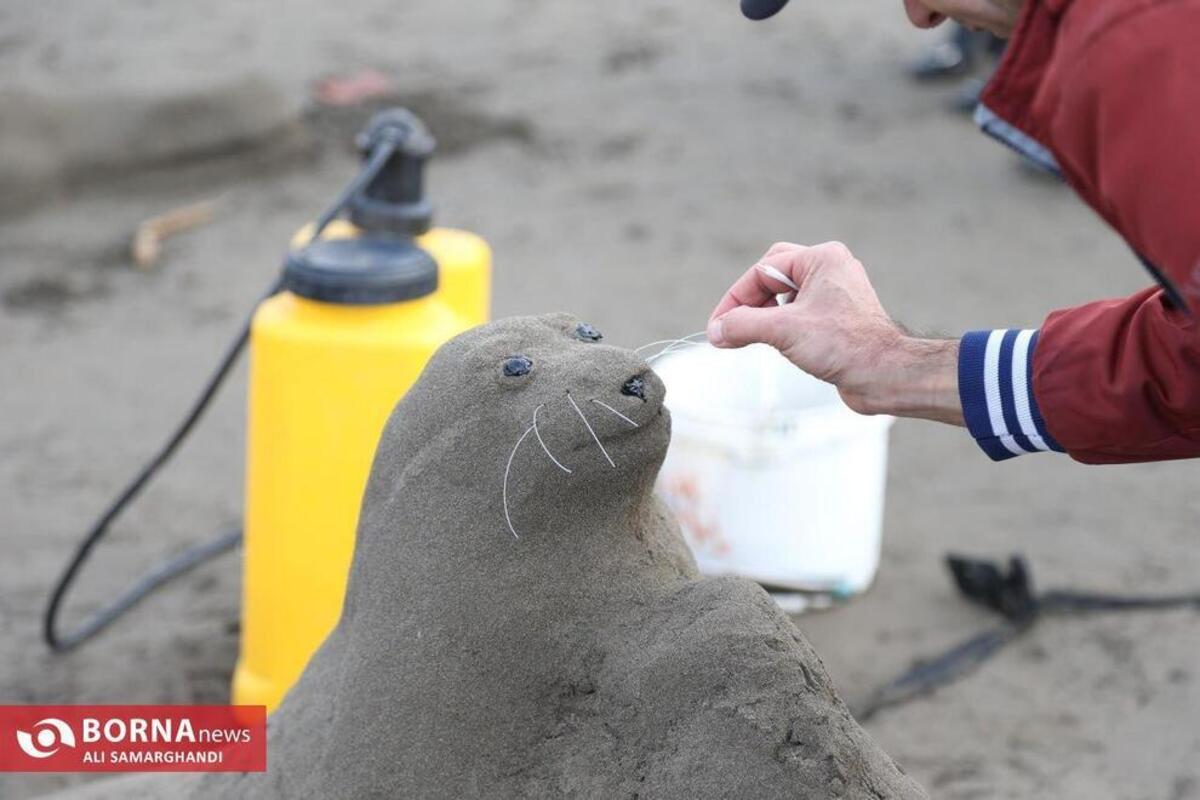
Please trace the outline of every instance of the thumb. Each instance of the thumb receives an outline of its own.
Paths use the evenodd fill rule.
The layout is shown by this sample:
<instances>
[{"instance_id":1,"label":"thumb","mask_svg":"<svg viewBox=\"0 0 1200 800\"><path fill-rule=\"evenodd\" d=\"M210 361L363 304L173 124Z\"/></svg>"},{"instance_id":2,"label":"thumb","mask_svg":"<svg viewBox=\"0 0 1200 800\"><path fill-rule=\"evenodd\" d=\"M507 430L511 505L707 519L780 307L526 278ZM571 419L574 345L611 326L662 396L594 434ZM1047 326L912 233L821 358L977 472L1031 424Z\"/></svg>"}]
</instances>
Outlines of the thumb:
<instances>
[{"instance_id":1,"label":"thumb","mask_svg":"<svg viewBox=\"0 0 1200 800\"><path fill-rule=\"evenodd\" d=\"M742 306L733 309L710 322L707 331L708 339L713 346L724 348L738 348L755 343L764 343L781 350L788 346L787 318L785 307L771 306L762 308L746 306Z\"/></svg>"}]
</instances>

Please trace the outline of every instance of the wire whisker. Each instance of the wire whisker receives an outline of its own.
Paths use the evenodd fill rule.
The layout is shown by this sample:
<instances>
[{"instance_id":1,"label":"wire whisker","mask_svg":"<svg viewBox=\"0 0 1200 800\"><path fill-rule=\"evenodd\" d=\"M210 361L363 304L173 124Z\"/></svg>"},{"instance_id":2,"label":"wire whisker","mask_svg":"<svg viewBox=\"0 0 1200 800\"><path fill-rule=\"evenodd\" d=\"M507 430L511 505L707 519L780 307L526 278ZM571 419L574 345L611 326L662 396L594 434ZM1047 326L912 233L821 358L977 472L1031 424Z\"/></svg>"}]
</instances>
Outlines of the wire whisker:
<instances>
[{"instance_id":1,"label":"wire whisker","mask_svg":"<svg viewBox=\"0 0 1200 800\"><path fill-rule=\"evenodd\" d=\"M650 363L663 356L676 352L687 347L703 347L708 346L708 342L678 342L667 347L652 355L645 358L646 363Z\"/></svg>"},{"instance_id":2,"label":"wire whisker","mask_svg":"<svg viewBox=\"0 0 1200 800\"><path fill-rule=\"evenodd\" d=\"M631 425L635 428L641 427L636 422L606 403L595 398L591 398L590 401L606 409Z\"/></svg>"},{"instance_id":3,"label":"wire whisker","mask_svg":"<svg viewBox=\"0 0 1200 800\"><path fill-rule=\"evenodd\" d=\"M671 339L666 339L647 343L638 347L633 349L633 353L640 353L641 351L657 345L667 345L689 341L699 336L707 336L707 331L701 331L683 337Z\"/></svg>"},{"instance_id":4,"label":"wire whisker","mask_svg":"<svg viewBox=\"0 0 1200 800\"><path fill-rule=\"evenodd\" d=\"M677 339L665 339L663 340L653 341L633 349L632 352L636 353L640 353L641 351L657 345L667 345L680 341Z\"/></svg>"},{"instance_id":5,"label":"wire whisker","mask_svg":"<svg viewBox=\"0 0 1200 800\"><path fill-rule=\"evenodd\" d=\"M584 414L568 391L567 396L568 400L579 416L611 467L616 468L615 464L604 447L601 441Z\"/></svg>"},{"instance_id":6,"label":"wire whisker","mask_svg":"<svg viewBox=\"0 0 1200 800\"><path fill-rule=\"evenodd\" d=\"M539 443L550 460L563 471L568 474L572 474L572 470L561 463L550 451L544 441L537 426L537 414L545 405L544 403L535 408L533 414L532 427Z\"/></svg>"},{"instance_id":7,"label":"wire whisker","mask_svg":"<svg viewBox=\"0 0 1200 800\"><path fill-rule=\"evenodd\" d=\"M519 540L519 536L515 529L512 522L508 504L507 490L509 478L514 458L520 446L530 433L534 431L535 427L531 424L518 439L508 459L504 475L502 490L503 509L508 526L515 539Z\"/></svg>"}]
</instances>

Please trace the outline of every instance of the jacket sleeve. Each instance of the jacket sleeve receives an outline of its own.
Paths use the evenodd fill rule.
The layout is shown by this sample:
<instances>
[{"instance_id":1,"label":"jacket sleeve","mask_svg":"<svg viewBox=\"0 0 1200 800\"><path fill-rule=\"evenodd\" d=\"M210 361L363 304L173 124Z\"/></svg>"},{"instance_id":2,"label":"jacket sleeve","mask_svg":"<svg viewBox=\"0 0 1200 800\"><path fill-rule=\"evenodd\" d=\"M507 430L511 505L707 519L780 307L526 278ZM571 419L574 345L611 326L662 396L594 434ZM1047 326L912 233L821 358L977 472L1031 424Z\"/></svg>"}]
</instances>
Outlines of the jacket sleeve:
<instances>
[{"instance_id":1,"label":"jacket sleeve","mask_svg":"<svg viewBox=\"0 0 1200 800\"><path fill-rule=\"evenodd\" d=\"M1039 451L1066 452L1078 461L1095 464L1136 462L1200 457L1200 321L1170 303L1161 289L1149 289L1125 299L1100 301L1051 313L1040 330L989 330L967 332L960 343L959 390L967 427L985 453L997 461Z\"/></svg>"},{"instance_id":2,"label":"jacket sleeve","mask_svg":"<svg viewBox=\"0 0 1200 800\"><path fill-rule=\"evenodd\" d=\"M1171 305L1159 288L1123 300L1103 301L1052 313L1041 328L1041 345L1033 358L1032 382L1037 404L1055 438L1074 459L1087 463L1119 463L1200 457L1200 330L1194 317Z\"/></svg>"},{"instance_id":3,"label":"jacket sleeve","mask_svg":"<svg viewBox=\"0 0 1200 800\"><path fill-rule=\"evenodd\" d=\"M1037 352L1040 332L1033 330L970 331L961 339L958 366L959 393L968 430L989 457L997 461L1040 451L1063 452L1063 447L1051 433L1041 412L1033 387L1033 356Z\"/></svg>"},{"instance_id":4,"label":"jacket sleeve","mask_svg":"<svg viewBox=\"0 0 1200 800\"><path fill-rule=\"evenodd\" d=\"M1101 301L1052 313L1038 333L978 332L964 336L960 358L960 387L969 428L994 459L1040 450L1063 450L1084 463L1117 463L1200 457L1200 69L1200 0L1163 0L1112 24L1091 41L1063 82L1052 127L1056 155L1073 184L1096 201L1097 209L1173 286L1185 309L1157 288L1119 300Z\"/></svg>"}]
</instances>

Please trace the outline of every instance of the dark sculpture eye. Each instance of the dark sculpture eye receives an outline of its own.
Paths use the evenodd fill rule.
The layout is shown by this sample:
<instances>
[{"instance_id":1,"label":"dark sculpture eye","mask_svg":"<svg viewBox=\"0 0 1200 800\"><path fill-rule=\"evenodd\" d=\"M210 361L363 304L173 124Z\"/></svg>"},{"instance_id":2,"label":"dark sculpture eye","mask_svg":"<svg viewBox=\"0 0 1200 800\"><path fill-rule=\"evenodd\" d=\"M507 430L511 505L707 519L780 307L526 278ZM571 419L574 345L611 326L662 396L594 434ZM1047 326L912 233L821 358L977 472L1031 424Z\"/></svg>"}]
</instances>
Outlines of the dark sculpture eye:
<instances>
[{"instance_id":1,"label":"dark sculpture eye","mask_svg":"<svg viewBox=\"0 0 1200 800\"><path fill-rule=\"evenodd\" d=\"M532 370L533 362L531 359L523 355L515 355L506 359L503 363L502 369L503 373L506 377L519 377L527 374Z\"/></svg>"},{"instance_id":2,"label":"dark sculpture eye","mask_svg":"<svg viewBox=\"0 0 1200 800\"><path fill-rule=\"evenodd\" d=\"M576 328L575 332L576 338L585 341L598 341L603 338L602 334L589 324L585 323L579 323Z\"/></svg>"}]
</instances>

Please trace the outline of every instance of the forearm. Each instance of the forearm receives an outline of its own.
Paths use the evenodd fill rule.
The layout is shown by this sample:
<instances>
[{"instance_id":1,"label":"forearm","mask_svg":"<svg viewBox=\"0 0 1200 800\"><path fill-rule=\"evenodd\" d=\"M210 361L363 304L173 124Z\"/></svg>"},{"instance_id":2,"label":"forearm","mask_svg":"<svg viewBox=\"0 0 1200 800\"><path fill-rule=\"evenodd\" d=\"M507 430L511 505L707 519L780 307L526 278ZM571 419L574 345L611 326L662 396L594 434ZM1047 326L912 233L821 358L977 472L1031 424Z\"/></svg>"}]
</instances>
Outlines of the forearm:
<instances>
[{"instance_id":1,"label":"forearm","mask_svg":"<svg viewBox=\"0 0 1200 800\"><path fill-rule=\"evenodd\" d=\"M1048 431L1033 390L1032 360L1039 336L1036 330L971 331L960 340L934 340L902 336L876 360L878 366L866 372L869 378L858 393L841 390L849 405L864 413L879 413L930 420L967 427L978 444L992 460L1003 460L1029 453L1064 449Z\"/></svg>"},{"instance_id":2,"label":"forearm","mask_svg":"<svg viewBox=\"0 0 1200 800\"><path fill-rule=\"evenodd\" d=\"M847 403L860 413L881 414L935 421L960 426L965 425L958 387L959 341L946 339L929 339L902 335L876 362L858 387L845 386L840 389Z\"/></svg>"}]
</instances>

